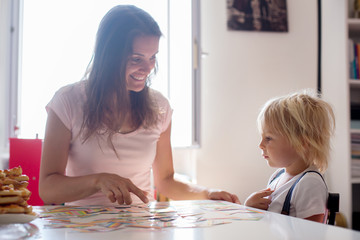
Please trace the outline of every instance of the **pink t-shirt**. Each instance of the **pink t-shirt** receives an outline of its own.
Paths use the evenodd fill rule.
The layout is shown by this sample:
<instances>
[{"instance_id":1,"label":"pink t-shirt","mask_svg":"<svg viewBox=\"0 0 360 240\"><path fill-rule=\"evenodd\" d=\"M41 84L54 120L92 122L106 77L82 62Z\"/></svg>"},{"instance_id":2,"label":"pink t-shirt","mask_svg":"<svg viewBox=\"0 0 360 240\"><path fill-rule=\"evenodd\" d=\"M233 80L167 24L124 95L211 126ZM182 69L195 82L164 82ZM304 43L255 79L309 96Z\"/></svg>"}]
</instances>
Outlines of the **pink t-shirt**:
<instances>
[{"instance_id":1,"label":"pink t-shirt","mask_svg":"<svg viewBox=\"0 0 360 240\"><path fill-rule=\"evenodd\" d=\"M45 109L52 109L67 128L71 131L72 135L69 154L66 169L66 176L80 176L98 173L112 173L117 174L122 177L128 178L139 188L148 192L148 196L149 200L153 200L153 189L151 189L151 169L156 153L157 142L161 133L165 131L171 122L172 110L168 101L160 92L150 89L150 93L158 106L160 116L160 120L156 127L151 129L145 129L141 127L136 131L126 134L117 133L113 137L113 143L120 158L117 158L114 151L107 143L107 134L100 135L89 138L84 144L79 136L79 132L83 121L83 112L82 108L86 98L85 91L85 87L86 81L82 81L66 86L58 90ZM100 191L86 198L66 204L77 205L115 205L118 203L111 203L110 200ZM138 197L132 194L133 204L143 203Z\"/></svg>"}]
</instances>

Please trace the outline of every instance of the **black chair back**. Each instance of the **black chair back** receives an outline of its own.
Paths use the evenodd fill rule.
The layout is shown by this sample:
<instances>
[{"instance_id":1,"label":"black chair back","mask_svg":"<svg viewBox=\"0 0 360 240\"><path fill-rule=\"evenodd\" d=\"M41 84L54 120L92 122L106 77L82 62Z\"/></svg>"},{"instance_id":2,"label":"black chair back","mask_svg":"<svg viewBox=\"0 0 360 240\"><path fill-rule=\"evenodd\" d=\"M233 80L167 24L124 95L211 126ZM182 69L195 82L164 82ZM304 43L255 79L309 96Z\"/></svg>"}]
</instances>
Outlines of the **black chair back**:
<instances>
[{"instance_id":1,"label":"black chair back","mask_svg":"<svg viewBox=\"0 0 360 240\"><path fill-rule=\"evenodd\" d=\"M331 225L335 225L335 221L336 213L339 212L339 205L340 197L338 193L329 193L328 198L327 206L328 212L328 218L326 222L327 224Z\"/></svg>"}]
</instances>

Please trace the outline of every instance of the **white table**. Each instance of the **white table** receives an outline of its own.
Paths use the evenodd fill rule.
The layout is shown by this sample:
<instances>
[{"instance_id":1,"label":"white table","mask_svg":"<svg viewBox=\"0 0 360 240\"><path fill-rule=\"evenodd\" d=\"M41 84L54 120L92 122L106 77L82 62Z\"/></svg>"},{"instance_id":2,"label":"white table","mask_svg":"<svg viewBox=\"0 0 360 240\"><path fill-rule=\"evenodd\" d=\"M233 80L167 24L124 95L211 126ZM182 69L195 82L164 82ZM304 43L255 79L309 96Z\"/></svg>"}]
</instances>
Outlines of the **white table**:
<instances>
[{"instance_id":1,"label":"white table","mask_svg":"<svg viewBox=\"0 0 360 240\"><path fill-rule=\"evenodd\" d=\"M257 221L250 221L246 220L240 221L234 221L228 224L199 228L170 228L156 229L126 228L110 232L98 232L86 233L74 232L73 230L65 228L59 229L48 229L43 227L47 220L39 218L31 222L31 225L36 228L37 233L29 239L64 240L84 240L99 239L103 240L120 239L133 240L131 239L142 240L160 240L164 239L185 240L198 240L202 239L211 240L254 239L264 239L268 240L275 239L294 239L309 240L314 239L319 240L323 239L346 240L360 240L360 232L339 227L326 225L270 212L264 212L263 217ZM196 204L200 201L185 201L188 203ZM170 204L178 204L179 202L175 201Z\"/></svg>"}]
</instances>

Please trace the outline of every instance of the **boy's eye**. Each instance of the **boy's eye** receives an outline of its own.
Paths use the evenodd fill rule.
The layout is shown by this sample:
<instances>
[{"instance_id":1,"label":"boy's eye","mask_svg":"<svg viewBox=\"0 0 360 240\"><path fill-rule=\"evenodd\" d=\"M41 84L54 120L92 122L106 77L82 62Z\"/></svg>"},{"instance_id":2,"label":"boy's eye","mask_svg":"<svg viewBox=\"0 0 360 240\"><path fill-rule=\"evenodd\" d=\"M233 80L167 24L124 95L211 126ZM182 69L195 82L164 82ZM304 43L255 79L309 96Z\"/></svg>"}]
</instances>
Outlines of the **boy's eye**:
<instances>
[{"instance_id":1,"label":"boy's eye","mask_svg":"<svg viewBox=\"0 0 360 240\"><path fill-rule=\"evenodd\" d=\"M265 137L265 140L268 141L272 140L272 138L270 137Z\"/></svg>"}]
</instances>

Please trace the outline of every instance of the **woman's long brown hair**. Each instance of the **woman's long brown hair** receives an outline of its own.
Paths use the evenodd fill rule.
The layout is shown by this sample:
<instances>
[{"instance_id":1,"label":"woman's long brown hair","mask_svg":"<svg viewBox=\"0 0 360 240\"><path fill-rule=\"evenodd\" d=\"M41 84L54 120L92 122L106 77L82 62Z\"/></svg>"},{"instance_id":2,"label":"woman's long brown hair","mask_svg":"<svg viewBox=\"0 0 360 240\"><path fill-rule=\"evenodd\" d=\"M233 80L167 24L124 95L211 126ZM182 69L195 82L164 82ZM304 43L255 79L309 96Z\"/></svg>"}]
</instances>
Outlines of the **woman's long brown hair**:
<instances>
[{"instance_id":1,"label":"woman's long brown hair","mask_svg":"<svg viewBox=\"0 0 360 240\"><path fill-rule=\"evenodd\" d=\"M132 128L137 130L140 126L149 127L154 126L158 120L156 106L149 94L149 77L147 83L143 90L139 92L128 91L126 87L126 78L125 74L127 61L128 57L132 54L134 39L139 36L162 36L160 28L153 18L146 12L132 5L120 5L111 9L104 17L101 22L98 30L94 53L93 57L84 79L88 80L86 86L86 94L87 98L84 107L84 115L81 131L84 142L94 134L100 132L109 134L108 140L115 151L111 140L112 136L119 131L125 120L126 114L129 114L131 120Z\"/></svg>"}]
</instances>

